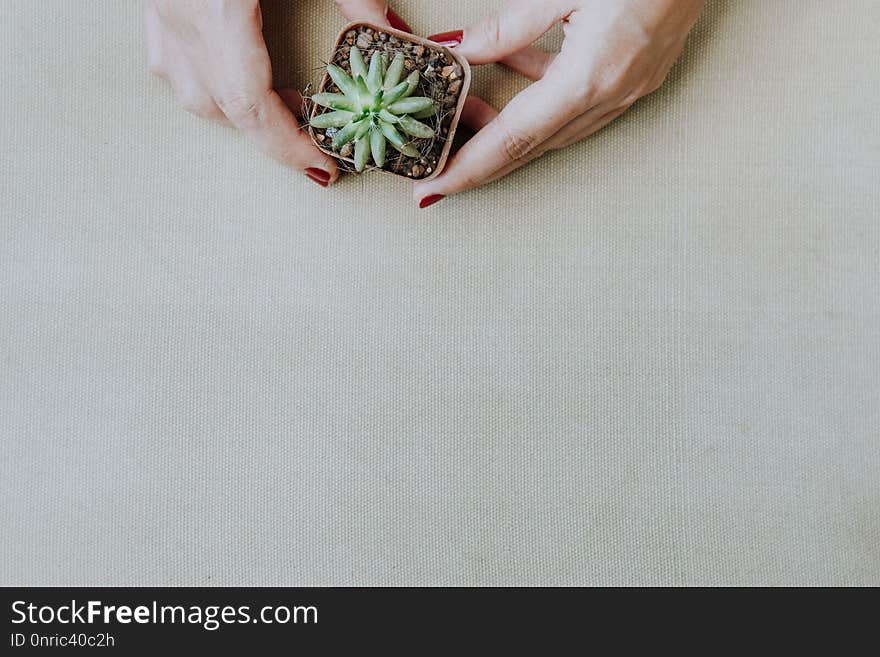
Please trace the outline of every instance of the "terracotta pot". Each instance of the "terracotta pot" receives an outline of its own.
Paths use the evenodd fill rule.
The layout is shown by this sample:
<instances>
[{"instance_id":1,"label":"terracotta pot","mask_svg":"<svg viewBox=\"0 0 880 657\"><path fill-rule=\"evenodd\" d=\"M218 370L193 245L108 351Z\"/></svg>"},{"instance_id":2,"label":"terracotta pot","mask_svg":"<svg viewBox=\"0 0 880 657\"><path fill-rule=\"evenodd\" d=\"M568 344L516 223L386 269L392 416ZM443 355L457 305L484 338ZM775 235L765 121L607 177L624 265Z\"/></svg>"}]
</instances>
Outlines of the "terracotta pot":
<instances>
[{"instance_id":1,"label":"terracotta pot","mask_svg":"<svg viewBox=\"0 0 880 657\"><path fill-rule=\"evenodd\" d=\"M439 175L445 167L451 151L454 136L457 129L471 83L471 69L467 61L452 50L415 35L388 27L382 27L366 22L358 22L347 25L341 32L328 61L333 62L345 39L347 33L365 27L394 36L404 41L424 46L428 49L448 54L462 69L462 85L455 111L449 126L448 134L439 158L431 174L416 180L429 180ZM319 149L338 160L354 164L353 157L344 157L317 141L315 129L309 126L310 136ZM318 91L322 93L331 82L329 75L325 72ZM367 169L380 171L410 180L416 179L396 172L383 169ZM315 105L311 111L310 120L325 109Z\"/></svg>"}]
</instances>

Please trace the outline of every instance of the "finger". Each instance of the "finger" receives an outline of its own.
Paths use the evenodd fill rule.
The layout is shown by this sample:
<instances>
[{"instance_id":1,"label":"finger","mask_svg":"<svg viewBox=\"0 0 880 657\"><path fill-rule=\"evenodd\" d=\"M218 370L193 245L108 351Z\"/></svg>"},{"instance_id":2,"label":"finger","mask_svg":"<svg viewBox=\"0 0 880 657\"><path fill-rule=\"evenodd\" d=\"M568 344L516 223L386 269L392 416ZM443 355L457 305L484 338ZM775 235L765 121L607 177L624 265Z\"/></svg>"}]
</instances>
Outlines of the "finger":
<instances>
[{"instance_id":1,"label":"finger","mask_svg":"<svg viewBox=\"0 0 880 657\"><path fill-rule=\"evenodd\" d=\"M466 101L462 111L461 120L466 126L475 132L479 132L499 115L499 111L486 102L479 98L474 96L469 96Z\"/></svg>"},{"instance_id":2,"label":"finger","mask_svg":"<svg viewBox=\"0 0 880 657\"><path fill-rule=\"evenodd\" d=\"M364 21L373 23L382 26L386 25L390 26L389 15L389 9L385 0L336 0L336 4L340 12L344 17L350 21Z\"/></svg>"},{"instance_id":3,"label":"finger","mask_svg":"<svg viewBox=\"0 0 880 657\"><path fill-rule=\"evenodd\" d=\"M554 25L565 18L572 10L570 0L546 0L540 3L533 0L513 0L499 11L489 14L479 22L464 31L461 42L456 49L472 64L496 62L521 51L529 46Z\"/></svg>"},{"instance_id":4,"label":"finger","mask_svg":"<svg viewBox=\"0 0 880 657\"><path fill-rule=\"evenodd\" d=\"M597 119L585 125L581 126L579 131L573 130L569 132L561 133L550 142L549 147L552 151L562 149L581 141L593 135L606 127L630 109L631 107L627 106L608 112Z\"/></svg>"},{"instance_id":5,"label":"finger","mask_svg":"<svg viewBox=\"0 0 880 657\"><path fill-rule=\"evenodd\" d=\"M328 183L338 178L338 170L334 160L315 147L308 135L302 130L293 113L279 94L272 89L272 69L259 20L251 20L246 29L233 33L221 49L222 59L218 64L221 74L214 77L218 85L213 99L229 120L264 152L280 162L297 170L319 169L325 172Z\"/></svg>"},{"instance_id":6,"label":"finger","mask_svg":"<svg viewBox=\"0 0 880 657\"><path fill-rule=\"evenodd\" d=\"M498 171L487 180L487 184L500 180L537 158L538 154L542 155L547 152L554 150L560 150L585 139L605 127L628 110L628 106L601 114L602 110L587 113L552 137L540 149L535 152L535 156L517 161Z\"/></svg>"},{"instance_id":7,"label":"finger","mask_svg":"<svg viewBox=\"0 0 880 657\"><path fill-rule=\"evenodd\" d=\"M576 99L568 99L563 92L564 82L554 75L545 78L533 84L514 98L500 114L473 137L456 155L445 172L435 179L417 184L414 191L416 200L423 200L429 196L446 196L473 188L482 184L496 172L512 163L524 158L581 113L578 108ZM549 101L555 98L565 98L561 101Z\"/></svg>"},{"instance_id":8,"label":"finger","mask_svg":"<svg viewBox=\"0 0 880 657\"><path fill-rule=\"evenodd\" d=\"M531 80L538 80L542 78L555 59L557 55L556 53L548 53L534 46L530 46L524 49L506 57L500 60L501 63L516 72Z\"/></svg>"}]
</instances>

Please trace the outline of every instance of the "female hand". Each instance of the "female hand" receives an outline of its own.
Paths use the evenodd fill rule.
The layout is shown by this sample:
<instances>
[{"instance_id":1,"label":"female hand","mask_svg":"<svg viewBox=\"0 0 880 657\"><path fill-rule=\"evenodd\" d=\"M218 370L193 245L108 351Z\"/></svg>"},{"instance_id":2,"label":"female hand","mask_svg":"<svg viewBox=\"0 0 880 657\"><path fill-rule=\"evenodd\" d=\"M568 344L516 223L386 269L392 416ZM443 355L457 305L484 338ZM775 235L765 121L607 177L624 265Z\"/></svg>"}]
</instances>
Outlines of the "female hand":
<instances>
[{"instance_id":1,"label":"female hand","mask_svg":"<svg viewBox=\"0 0 880 657\"><path fill-rule=\"evenodd\" d=\"M464 121L482 128L457 154L441 177L415 185L415 198L423 208L447 196L497 180L548 151L564 148L598 131L627 110L638 99L658 89L684 48L685 41L703 6L703 0L512 0L504 9L468 29L428 37L455 49L473 64L500 62L537 81L512 100L500 114L480 100L469 100ZM564 23L565 38L561 51L555 56L529 46L559 21Z\"/></svg>"},{"instance_id":2,"label":"female hand","mask_svg":"<svg viewBox=\"0 0 880 657\"><path fill-rule=\"evenodd\" d=\"M184 108L199 116L234 126L249 136L260 149L285 164L303 172L316 183L326 186L338 178L338 169L333 159L320 152L301 129L295 117L300 112L301 96L294 90L273 90L271 63L262 32L262 16L258 0L146 0L146 41L149 70L169 81ZM337 0L338 9L350 20L364 20L406 28L388 8L383 0Z\"/></svg>"}]
</instances>

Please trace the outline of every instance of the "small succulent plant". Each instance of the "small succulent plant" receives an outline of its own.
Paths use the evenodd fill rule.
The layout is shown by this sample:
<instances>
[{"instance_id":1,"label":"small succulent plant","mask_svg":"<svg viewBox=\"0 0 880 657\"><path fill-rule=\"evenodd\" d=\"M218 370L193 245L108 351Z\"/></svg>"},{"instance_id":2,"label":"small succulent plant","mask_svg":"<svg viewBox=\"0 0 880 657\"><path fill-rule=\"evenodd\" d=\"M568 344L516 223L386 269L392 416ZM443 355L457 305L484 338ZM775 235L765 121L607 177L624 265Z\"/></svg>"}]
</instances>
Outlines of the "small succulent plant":
<instances>
[{"instance_id":1,"label":"small succulent plant","mask_svg":"<svg viewBox=\"0 0 880 657\"><path fill-rule=\"evenodd\" d=\"M418 87L421 74L415 70L401 82L406 57L400 52L386 68L386 58L379 51L373 55L368 69L361 51L356 47L352 47L350 53L351 76L335 64L329 64L326 70L341 93L318 93L311 98L315 104L332 110L316 116L309 122L312 127L322 129L336 128L331 147L336 151L353 141L355 167L358 172L364 171L371 156L377 167L382 168L385 163L387 143L408 157L417 157L421 154L403 135L415 138L431 138L434 134L434 129L417 120L433 117L436 111L431 98L411 96Z\"/></svg>"}]
</instances>

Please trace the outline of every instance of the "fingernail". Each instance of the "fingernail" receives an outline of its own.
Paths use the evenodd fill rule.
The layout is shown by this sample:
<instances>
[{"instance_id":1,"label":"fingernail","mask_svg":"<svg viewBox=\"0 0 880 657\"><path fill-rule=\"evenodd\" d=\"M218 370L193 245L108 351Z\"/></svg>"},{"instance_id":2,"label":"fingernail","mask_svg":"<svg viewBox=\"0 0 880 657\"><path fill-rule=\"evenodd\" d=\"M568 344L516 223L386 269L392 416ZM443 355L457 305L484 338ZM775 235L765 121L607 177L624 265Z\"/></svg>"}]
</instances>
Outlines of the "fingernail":
<instances>
[{"instance_id":1,"label":"fingernail","mask_svg":"<svg viewBox=\"0 0 880 657\"><path fill-rule=\"evenodd\" d=\"M305 170L306 176L310 179L323 187L327 187L331 178L331 174L322 169L316 168L309 168Z\"/></svg>"},{"instance_id":2,"label":"fingernail","mask_svg":"<svg viewBox=\"0 0 880 657\"><path fill-rule=\"evenodd\" d=\"M433 35L428 37L429 40L449 48L453 48L461 44L463 40L463 30L456 30Z\"/></svg>"},{"instance_id":3,"label":"fingernail","mask_svg":"<svg viewBox=\"0 0 880 657\"><path fill-rule=\"evenodd\" d=\"M422 199L419 204L420 209L424 209L444 199L446 197L443 195L431 195Z\"/></svg>"},{"instance_id":4,"label":"fingernail","mask_svg":"<svg viewBox=\"0 0 880 657\"><path fill-rule=\"evenodd\" d=\"M412 33L412 30L408 24L399 17L393 9L389 6L386 10L386 17L391 27L405 32Z\"/></svg>"}]
</instances>

